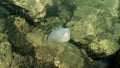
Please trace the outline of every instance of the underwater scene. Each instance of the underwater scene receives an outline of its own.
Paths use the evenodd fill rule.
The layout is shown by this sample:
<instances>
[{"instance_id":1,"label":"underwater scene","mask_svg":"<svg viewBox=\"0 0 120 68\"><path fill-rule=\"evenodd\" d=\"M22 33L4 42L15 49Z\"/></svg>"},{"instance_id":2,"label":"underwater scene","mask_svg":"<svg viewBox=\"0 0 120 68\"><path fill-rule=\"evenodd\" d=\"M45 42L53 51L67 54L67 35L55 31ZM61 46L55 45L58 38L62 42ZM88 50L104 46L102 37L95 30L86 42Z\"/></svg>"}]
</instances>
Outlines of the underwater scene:
<instances>
[{"instance_id":1,"label":"underwater scene","mask_svg":"<svg viewBox=\"0 0 120 68\"><path fill-rule=\"evenodd\" d=\"M120 68L120 0L0 0L0 68Z\"/></svg>"}]
</instances>

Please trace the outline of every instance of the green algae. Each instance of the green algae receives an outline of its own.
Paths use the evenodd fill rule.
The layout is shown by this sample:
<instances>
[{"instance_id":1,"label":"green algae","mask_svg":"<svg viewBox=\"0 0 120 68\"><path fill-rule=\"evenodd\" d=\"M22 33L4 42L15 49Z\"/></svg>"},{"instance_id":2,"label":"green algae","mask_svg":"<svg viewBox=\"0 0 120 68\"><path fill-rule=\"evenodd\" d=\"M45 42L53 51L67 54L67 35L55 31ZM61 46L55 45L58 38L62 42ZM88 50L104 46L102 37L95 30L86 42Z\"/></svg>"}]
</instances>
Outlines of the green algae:
<instances>
[{"instance_id":1,"label":"green algae","mask_svg":"<svg viewBox=\"0 0 120 68\"><path fill-rule=\"evenodd\" d=\"M22 8L24 8L22 12L17 8L11 8L11 7L7 10L11 9L16 10L22 13L25 9L30 11L26 13L24 12L26 16L17 14L9 15L7 11L5 9L1 8L2 12L0 12L2 18L0 20L1 20L0 24L0 41L2 41L0 45L3 52L0 53L1 55L4 51L4 54L8 54L8 56L4 56L5 55L0 56L3 58L4 57L4 64L2 68L6 66L6 67L10 66L12 68L27 68L25 67L32 68L49 68L47 67L56 68L102 68L100 67L106 68L107 63L101 61L104 61L102 60L97 61L92 59L97 58L105 58L115 54L119 49L120 47L117 41L118 41L120 36L119 26L119 15L118 11L119 5L119 0L110 0L112 1L106 0L73 0L75 1L69 0L65 0L67 1L61 0L43 0L45 1L39 0L30 0L32 1L24 0L13 0L12 3L13 4ZM71 39L68 43L60 44L51 43L47 41L46 42L47 36L48 36L51 29L62 24L63 27L69 27L71 30ZM35 24L34 26L30 24L28 20L32 21L30 20L34 20L31 22ZM4 19L3 17L8 15L8 19ZM9 49L2 49L3 46L4 46ZM25 17L30 17L30 19L28 19ZM85 48L78 48L82 46ZM8 3L9 7L11 4ZM2 65L3 63L1 62L1 58L0 61ZM10 64L6 65L6 63ZM88 52L84 51L87 50ZM15 56L13 57L10 56ZM7 59L8 61L5 60Z\"/></svg>"}]
</instances>

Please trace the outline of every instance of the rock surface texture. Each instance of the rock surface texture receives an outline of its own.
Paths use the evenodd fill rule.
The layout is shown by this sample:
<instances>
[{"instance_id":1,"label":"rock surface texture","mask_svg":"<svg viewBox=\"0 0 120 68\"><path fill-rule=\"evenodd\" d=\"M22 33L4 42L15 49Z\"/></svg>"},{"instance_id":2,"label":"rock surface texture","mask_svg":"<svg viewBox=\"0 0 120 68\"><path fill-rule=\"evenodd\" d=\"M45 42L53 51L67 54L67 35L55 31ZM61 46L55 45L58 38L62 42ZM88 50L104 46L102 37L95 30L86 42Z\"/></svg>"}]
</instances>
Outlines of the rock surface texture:
<instances>
[{"instance_id":1,"label":"rock surface texture","mask_svg":"<svg viewBox=\"0 0 120 68\"><path fill-rule=\"evenodd\" d=\"M0 0L0 68L111 68L115 66L117 67L115 68L120 68L120 58L119 60L120 54L120 22L119 15L120 17L119 11L120 1L118 0L6 0L2 1ZM66 39L66 35L60 35L58 34L63 34L67 32L61 33L58 32L63 32L59 29L56 29L60 31L55 31L54 27L55 28L61 26L62 28L66 28L66 32L67 30L69 35ZM50 41L55 41L60 40L59 37L63 37L62 40L68 39L63 43L58 43L52 42ZM57 34L55 38L53 34ZM111 66L114 62L116 64L112 66ZM51 32L55 33L51 34ZM48 38L50 38L49 40L48 42Z\"/></svg>"}]
</instances>

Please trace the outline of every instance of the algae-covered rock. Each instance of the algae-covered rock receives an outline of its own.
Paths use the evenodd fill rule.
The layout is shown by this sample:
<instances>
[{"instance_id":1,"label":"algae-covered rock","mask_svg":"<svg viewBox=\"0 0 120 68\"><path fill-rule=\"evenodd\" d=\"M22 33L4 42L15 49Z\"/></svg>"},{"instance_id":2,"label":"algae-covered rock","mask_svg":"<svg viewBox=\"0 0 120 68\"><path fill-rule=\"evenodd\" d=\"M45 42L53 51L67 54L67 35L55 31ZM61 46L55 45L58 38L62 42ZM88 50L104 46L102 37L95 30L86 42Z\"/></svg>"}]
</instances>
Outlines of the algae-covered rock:
<instances>
[{"instance_id":1,"label":"algae-covered rock","mask_svg":"<svg viewBox=\"0 0 120 68\"><path fill-rule=\"evenodd\" d=\"M1 10L0 15L0 68L9 68L9 67L11 63L12 57L12 53L11 44L8 40L8 36L5 32L5 25L7 21L6 22L7 18L7 15L9 15L9 12L5 9L2 7L0 7L0 12Z\"/></svg>"},{"instance_id":2,"label":"algae-covered rock","mask_svg":"<svg viewBox=\"0 0 120 68\"><path fill-rule=\"evenodd\" d=\"M105 39L106 40L102 40L98 42L93 42L90 44L89 45L91 53L88 55L92 55L93 58L97 57L101 58L99 57L103 58L101 57L107 57L113 54L117 51L118 51L120 47L119 44L115 43L114 41Z\"/></svg>"},{"instance_id":3,"label":"algae-covered rock","mask_svg":"<svg viewBox=\"0 0 120 68\"><path fill-rule=\"evenodd\" d=\"M45 32L40 29L35 29L37 28L34 29L30 32L25 35L27 36L25 36L27 41L31 44L32 44L32 46L36 48L37 47L42 45L46 45L44 44L49 41L46 41L47 38L47 34L43 33Z\"/></svg>"},{"instance_id":4,"label":"algae-covered rock","mask_svg":"<svg viewBox=\"0 0 120 68\"><path fill-rule=\"evenodd\" d=\"M9 19L12 21L7 20L10 22L8 23L6 23L6 24L8 31L7 30L8 35L9 39L8 37L9 41L13 44L13 50L16 52L23 54L32 54L33 50L33 48L30 44L30 43L27 42L25 36L29 31L30 28L28 24L25 20L26 19L24 19L20 17L14 17L16 18L12 17Z\"/></svg>"},{"instance_id":5,"label":"algae-covered rock","mask_svg":"<svg viewBox=\"0 0 120 68\"><path fill-rule=\"evenodd\" d=\"M71 39L84 45L87 45L85 44L92 46L92 48L88 46L89 47L85 49L88 50L90 48L92 50L97 47L98 50L94 50L97 54L97 55L99 54L99 57L103 57L101 56L107 57L105 56L111 55L117 51L118 51L120 47L119 46L117 43L117 41L119 38L120 37L118 29L119 29L118 25L116 25L120 23L119 22L114 20L117 20L118 16L118 11L117 9L119 6L118 0L111 0L111 2L108 2L108 0L103 0L105 1L99 0L100 1L92 0L93 1L85 0L87 1L81 0L75 0L74 3L76 6L76 10L75 8L73 16L71 20L71 21L67 23L67 25L71 30ZM110 47L111 48L106 48L106 47ZM104 56L102 53L105 53ZM97 53L98 52L102 52L101 53ZM107 41L104 40L107 39ZM98 46L98 47L96 46L97 44ZM94 54L93 57L95 57ZM93 41L96 40L95 42ZM108 41L111 40L113 41ZM91 53L93 53L92 51Z\"/></svg>"},{"instance_id":6,"label":"algae-covered rock","mask_svg":"<svg viewBox=\"0 0 120 68\"><path fill-rule=\"evenodd\" d=\"M84 68L90 67L92 68L93 66L93 65L89 59L88 59L86 54L85 54L83 49L83 52L78 49L74 46L70 44L53 44L49 43L43 46L42 45L36 48L36 57L38 66L41 68L46 67L44 68L50 67L57 68L55 67L62 68L74 68L72 67L77 68L81 68L86 67Z\"/></svg>"},{"instance_id":7,"label":"algae-covered rock","mask_svg":"<svg viewBox=\"0 0 120 68\"><path fill-rule=\"evenodd\" d=\"M106 0L102 2L101 0L101 2L93 0L92 1L86 0L88 1L82 1L84 0L78 1L77 0L73 3L75 3L77 7L74 12L74 15L71 21L70 22L69 21L67 25L70 29L71 28L72 33L71 38L77 42L80 42L80 39L83 38L84 38L90 35L97 36L97 35L102 33L111 34L111 32L114 32L113 29L114 26L111 24L114 24L112 20L113 20L113 18L118 16L118 12L117 14L118 11L119 10L115 9L119 7L117 2L118 2L118 0L112 0L113 2L110 2L111 3L111 4L105 4L108 3L110 3ZM109 10L105 10L103 6L102 5L107 6L109 6ZM96 5L94 5L92 3L95 2L95 4ZM94 6L97 5L99 5L101 6L97 7L99 6ZM103 8L100 8L102 9L98 8L101 7ZM89 6L90 4L92 5L90 6ZM115 4L114 4L112 3L115 3ZM116 6L116 4L116 2L117 4ZM110 5L113 4L112 5L112 6ZM108 9L107 7L106 9ZM115 12L116 14L114 14ZM79 3L81 4L78 4Z\"/></svg>"},{"instance_id":8,"label":"algae-covered rock","mask_svg":"<svg viewBox=\"0 0 120 68\"><path fill-rule=\"evenodd\" d=\"M0 7L0 12L1 10L0 15L0 32L3 32L5 28L6 18L7 15L9 15L9 13L4 7Z\"/></svg>"},{"instance_id":9,"label":"algae-covered rock","mask_svg":"<svg viewBox=\"0 0 120 68\"><path fill-rule=\"evenodd\" d=\"M118 41L119 45L120 43L120 22L119 22L115 24L115 27L113 39L117 41Z\"/></svg>"},{"instance_id":10,"label":"algae-covered rock","mask_svg":"<svg viewBox=\"0 0 120 68\"><path fill-rule=\"evenodd\" d=\"M26 34L28 31L29 33L30 27L27 22L26 22L24 18L19 17L15 17L14 22L13 24L17 31L23 34Z\"/></svg>"},{"instance_id":11,"label":"algae-covered rock","mask_svg":"<svg viewBox=\"0 0 120 68\"><path fill-rule=\"evenodd\" d=\"M108 63L107 65L108 61L106 60L96 60L98 61L94 61L93 65L94 63L94 68L108 68Z\"/></svg>"},{"instance_id":12,"label":"algae-covered rock","mask_svg":"<svg viewBox=\"0 0 120 68\"><path fill-rule=\"evenodd\" d=\"M8 36L4 33L5 26L6 20L4 18L0 17L0 42L5 41ZM1 11L2 11L2 10L1 9Z\"/></svg>"},{"instance_id":13,"label":"algae-covered rock","mask_svg":"<svg viewBox=\"0 0 120 68\"><path fill-rule=\"evenodd\" d=\"M71 18L73 14L73 9L74 11L75 7L71 2L72 1L56 0L43 0L45 1L39 0L29 0L31 1L27 0L10 0L10 2L6 3L11 7L5 6L9 9L12 10L14 15L18 15L26 19L27 22L31 25L40 27L42 30L46 30L47 33L48 29L50 32L50 29L55 27L56 26L60 26L58 25L64 26L62 25L66 26L66 24ZM1 4L5 5L4 2Z\"/></svg>"},{"instance_id":14,"label":"algae-covered rock","mask_svg":"<svg viewBox=\"0 0 120 68\"><path fill-rule=\"evenodd\" d=\"M34 50L35 54L34 53L37 65L38 68L57 68L55 67L62 68L84 68L82 67L89 68L87 67L94 68L97 64L98 62L96 62L89 58L86 53L84 49L80 49L80 50L72 44L68 43L59 44L55 43L48 42L46 39L47 38L45 33L43 33L45 32L39 29L33 29L32 32L27 33L26 38L27 41L33 46L35 51ZM101 63L100 62L101 66L105 66L101 64L104 64L102 62ZM93 63L95 62L96 64ZM106 66L106 63L104 63L105 64Z\"/></svg>"},{"instance_id":15,"label":"algae-covered rock","mask_svg":"<svg viewBox=\"0 0 120 68\"><path fill-rule=\"evenodd\" d=\"M46 21L47 25L45 25L49 27L47 28L52 27L59 26L60 25L64 25L65 27L66 24L71 18L73 14L73 12L75 8L76 7L72 4L71 3L70 1L57 0L53 0L54 4L53 2L53 6L47 7L49 8L45 11L47 12L46 19L47 23Z\"/></svg>"},{"instance_id":16,"label":"algae-covered rock","mask_svg":"<svg viewBox=\"0 0 120 68\"><path fill-rule=\"evenodd\" d=\"M26 36L26 40L35 48L35 56L37 63L38 68L57 68L55 67L62 68L74 68L72 67L76 68L89 67L93 68L91 67L93 67L93 62L89 61L91 60L87 58L89 57L87 56L85 51L84 50L80 50L79 52L79 49L73 45L69 43L58 44L52 43L47 41L46 38L47 38L45 33L42 30L38 29L33 29L31 33L30 31Z\"/></svg>"},{"instance_id":17,"label":"algae-covered rock","mask_svg":"<svg viewBox=\"0 0 120 68\"><path fill-rule=\"evenodd\" d=\"M36 67L35 64L36 64L34 58L33 57L28 55L26 56L21 55L14 52L13 52L12 56L12 60L11 63L10 68L31 68Z\"/></svg>"},{"instance_id":18,"label":"algae-covered rock","mask_svg":"<svg viewBox=\"0 0 120 68\"><path fill-rule=\"evenodd\" d=\"M30 16L35 20L33 21L38 21L42 18L44 18L46 14L46 7L50 5L52 5L52 0L43 0L45 1L41 0L11 0L13 4L14 4L23 8L27 9L29 12L28 11L29 16Z\"/></svg>"},{"instance_id":19,"label":"algae-covered rock","mask_svg":"<svg viewBox=\"0 0 120 68\"><path fill-rule=\"evenodd\" d=\"M4 18L8 15L10 14L5 8L0 6L0 12L1 10L0 14L0 17Z\"/></svg>"},{"instance_id":20,"label":"algae-covered rock","mask_svg":"<svg viewBox=\"0 0 120 68\"><path fill-rule=\"evenodd\" d=\"M12 55L11 44L7 41L3 42L1 42L0 45L0 68L9 68L10 65L12 60Z\"/></svg>"},{"instance_id":21,"label":"algae-covered rock","mask_svg":"<svg viewBox=\"0 0 120 68\"><path fill-rule=\"evenodd\" d=\"M7 68L8 66L12 68L107 68L108 63L101 59L102 60L94 60L91 58L101 58L108 57L114 54L118 51L120 47L118 43L120 43L118 41L120 36L119 25L120 27L119 18L119 13L118 9L119 5L119 0L110 0L112 1L106 0L57 0L10 0L9 2L7 1L3 1L5 2L0 1L0 4L6 8L8 9L6 10L2 7L0 7L0 38L0 55L1 53L0 60L1 68ZM71 39L70 41L66 43L60 44L49 42L46 40L48 35L49 35L51 29L59 25L70 28L71 30ZM85 50L86 48L87 52L83 49L79 46L83 46L86 45ZM8 10L10 11L12 16L6 16L10 13L6 11ZM35 24L36 25L31 24L29 23L31 22ZM17 11L16 9L20 9L18 8L22 9ZM28 10L28 12L25 11ZM89 53L88 55L86 54Z\"/></svg>"}]
</instances>

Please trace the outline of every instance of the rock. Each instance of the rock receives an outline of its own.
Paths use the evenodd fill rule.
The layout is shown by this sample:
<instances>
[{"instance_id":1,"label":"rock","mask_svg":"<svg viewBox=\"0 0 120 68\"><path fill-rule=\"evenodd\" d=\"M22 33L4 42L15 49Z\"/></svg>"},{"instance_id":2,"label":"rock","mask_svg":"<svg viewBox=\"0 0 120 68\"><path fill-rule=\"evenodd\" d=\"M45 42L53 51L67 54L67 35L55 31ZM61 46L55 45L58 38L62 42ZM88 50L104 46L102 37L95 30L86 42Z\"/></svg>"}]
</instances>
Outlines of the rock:
<instances>
[{"instance_id":1,"label":"rock","mask_svg":"<svg viewBox=\"0 0 120 68\"><path fill-rule=\"evenodd\" d=\"M21 55L14 52L13 51L12 57L13 55L11 63L10 68L22 68L20 67L25 68L29 68L38 67L34 65L36 65L35 61L33 57L28 55L26 56Z\"/></svg>"},{"instance_id":2,"label":"rock","mask_svg":"<svg viewBox=\"0 0 120 68\"><path fill-rule=\"evenodd\" d=\"M22 67L29 68L82 68L107 68L108 63L108 59L106 59L106 57L110 57L116 53L119 49L120 48L119 43L120 32L119 28L120 24L119 17L119 0L110 0L112 1L104 0L52 0L21 0L11 0L8 2L7 0L5 1L0 1L1 6L4 6L7 10L3 8L4 7L0 7L0 38L0 52L1 56L0 57L0 64L1 68L5 67L6 68L9 66L12 68ZM70 28L71 30L71 40L67 43L60 44L49 42L46 40L52 28L59 26ZM9 14L8 9L11 13L10 12L10 16ZM97 60L93 58L98 58ZM15 9L20 9L21 10L17 10ZM28 10L28 12L25 11Z\"/></svg>"},{"instance_id":3,"label":"rock","mask_svg":"<svg viewBox=\"0 0 120 68\"><path fill-rule=\"evenodd\" d=\"M102 51L100 51L106 53L103 55L104 54L97 53L97 55L99 54L99 58L100 57L104 56L105 57L109 55L111 55L117 51L118 51L120 47L119 46L117 42L120 36L120 31L118 29L120 28L118 27L120 23L118 21L114 21L118 19L118 11L117 9L119 6L118 0L111 0L111 2L106 1L108 0L100 1L102 0L97 1L93 0L91 1L87 0L85 1L81 0L81 1L76 0L73 3L76 5L76 9L74 11L73 16L70 22L67 23L67 25L71 30L71 39L82 44L83 45L87 45L89 46L85 49L88 50L88 49L92 50L97 47L98 50L95 52L98 52L99 48L100 47ZM109 46L111 47L109 49L107 48L106 47L110 47ZM98 46L98 47L96 46L97 44ZM105 46L105 50L104 47L104 45ZM94 54L93 57L95 57ZM94 52L89 52L92 53ZM106 40L107 38L107 42ZM92 45L92 49L91 47ZM105 8L106 7L108 8Z\"/></svg>"},{"instance_id":4,"label":"rock","mask_svg":"<svg viewBox=\"0 0 120 68\"><path fill-rule=\"evenodd\" d=\"M29 0L31 1L27 0L11 0L12 3L23 8L27 9L29 12L28 13L30 17L34 19L35 23L36 22L40 21L38 20L45 17L46 13L46 7L52 5L52 3L53 5L52 0L43 0L45 1L41 0Z\"/></svg>"},{"instance_id":5,"label":"rock","mask_svg":"<svg viewBox=\"0 0 120 68\"><path fill-rule=\"evenodd\" d=\"M30 26L28 24L25 20L26 19L24 19L20 17L15 17L15 20L14 18L13 20L14 17L11 17L8 19L9 23L6 23L6 24L8 31L7 32L9 37L9 41L11 42L13 46L13 50L18 53L25 54L23 55L28 54L32 54L33 50L33 48L30 44L30 43L27 42L25 36L29 31L30 30Z\"/></svg>"},{"instance_id":6,"label":"rock","mask_svg":"<svg viewBox=\"0 0 120 68\"><path fill-rule=\"evenodd\" d=\"M12 60L12 55L11 44L7 41L3 41L5 42L0 43L0 68L9 68L10 65Z\"/></svg>"},{"instance_id":7,"label":"rock","mask_svg":"<svg viewBox=\"0 0 120 68\"><path fill-rule=\"evenodd\" d=\"M88 51L92 53L88 54L90 55L94 58L101 58L111 56L113 53L114 55L116 51L117 52L119 50L120 46L112 40L113 41L109 40L105 39L106 40L102 40L98 42L94 42L90 44L89 43L90 50Z\"/></svg>"},{"instance_id":8,"label":"rock","mask_svg":"<svg viewBox=\"0 0 120 68\"><path fill-rule=\"evenodd\" d=\"M76 68L80 68L87 67L85 68L89 67L93 67L93 64L89 63L91 62L87 57L87 56L84 51L83 49L83 52L78 49L74 46L70 44L53 44L49 43L45 45L42 45L36 48L35 51L36 49L35 53L36 51L36 56L35 56L37 60L37 63L40 68L47 67L45 68L49 67L56 68L56 67L61 68L74 68L72 67Z\"/></svg>"},{"instance_id":9,"label":"rock","mask_svg":"<svg viewBox=\"0 0 120 68\"><path fill-rule=\"evenodd\" d=\"M47 44L45 43L49 41L46 41L47 37L47 33L46 35L41 29L33 29L32 31L26 34L26 39L33 47L37 48L39 46Z\"/></svg>"},{"instance_id":10,"label":"rock","mask_svg":"<svg viewBox=\"0 0 120 68\"><path fill-rule=\"evenodd\" d=\"M72 33L71 37L74 41L79 42L80 42L80 39L88 37L89 35L96 36L99 34L105 33L106 34L110 34L111 36L111 32L114 32L113 28L115 27L111 25L114 24L112 21L114 18L115 17L117 17L118 16L116 8L118 8L118 5L112 4L114 6L108 5L110 4L106 4L108 2L107 1L107 0L105 1L103 3L98 1L99 2L95 1L95 4L91 4L91 6L89 6L89 2L90 3L94 2L94 0L90 1L86 0L88 1L83 1L81 0L80 3L81 4L77 4L80 2L76 0L77 1L74 1L75 4L77 8L74 11L74 16L73 16L71 21L67 23L67 25L70 29L71 28ZM108 11L107 8L104 8L102 9L103 6L102 5L110 6L109 9ZM117 0L116 1L112 0L113 2L110 3L117 3ZM98 7L93 5L100 5L101 9ZM114 15L113 13L115 12L116 14ZM115 10L110 10L110 9L114 9Z\"/></svg>"},{"instance_id":11,"label":"rock","mask_svg":"<svg viewBox=\"0 0 120 68\"><path fill-rule=\"evenodd\" d=\"M12 47L10 42L8 40L8 36L5 31L5 25L7 21L6 22L7 18L7 15L9 15L9 12L5 9L2 7L0 7L0 12L1 10L0 15L0 68L9 68L10 65L12 60L12 51L11 47Z\"/></svg>"}]
</instances>

